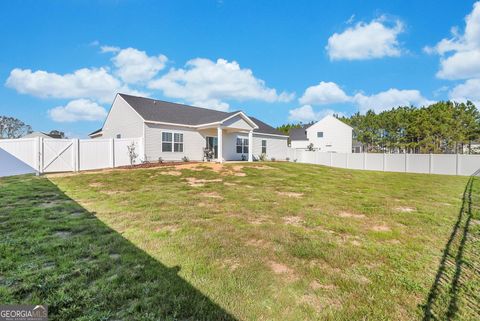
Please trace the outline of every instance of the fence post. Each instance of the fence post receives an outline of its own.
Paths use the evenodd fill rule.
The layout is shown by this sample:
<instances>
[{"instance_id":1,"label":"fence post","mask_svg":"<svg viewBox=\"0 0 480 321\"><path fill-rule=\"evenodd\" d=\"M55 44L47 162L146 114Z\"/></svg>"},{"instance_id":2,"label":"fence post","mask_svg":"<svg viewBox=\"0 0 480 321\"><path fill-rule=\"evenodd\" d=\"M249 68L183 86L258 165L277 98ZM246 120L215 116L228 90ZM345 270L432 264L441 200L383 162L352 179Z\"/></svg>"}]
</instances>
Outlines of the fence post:
<instances>
[{"instance_id":1,"label":"fence post","mask_svg":"<svg viewBox=\"0 0 480 321\"><path fill-rule=\"evenodd\" d=\"M348 169L349 167L348 166L348 162L349 154L347 153L345 153L346 160L345 165L346 163L346 167L344 167Z\"/></svg>"},{"instance_id":2,"label":"fence post","mask_svg":"<svg viewBox=\"0 0 480 321\"><path fill-rule=\"evenodd\" d=\"M454 175L458 175L459 171L459 155L460 154L456 153L456 174Z\"/></svg>"},{"instance_id":3,"label":"fence post","mask_svg":"<svg viewBox=\"0 0 480 321\"><path fill-rule=\"evenodd\" d=\"M382 166L384 172L385 171L386 165L386 154L384 151L383 156L383 160L382 164L383 162Z\"/></svg>"},{"instance_id":4,"label":"fence post","mask_svg":"<svg viewBox=\"0 0 480 321\"><path fill-rule=\"evenodd\" d=\"M333 162L333 158L332 160L333 156L331 151L330 153L330 167L332 167Z\"/></svg>"},{"instance_id":5,"label":"fence post","mask_svg":"<svg viewBox=\"0 0 480 321\"><path fill-rule=\"evenodd\" d=\"M430 153L429 156L429 174L433 173L432 172L432 153Z\"/></svg>"},{"instance_id":6,"label":"fence post","mask_svg":"<svg viewBox=\"0 0 480 321\"><path fill-rule=\"evenodd\" d=\"M367 157L367 153L364 152L363 155L363 170L366 170L366 163Z\"/></svg>"},{"instance_id":7,"label":"fence post","mask_svg":"<svg viewBox=\"0 0 480 321\"><path fill-rule=\"evenodd\" d=\"M405 173L409 172L408 171L408 153L405 153L405 167L404 165L405 169Z\"/></svg>"},{"instance_id":8,"label":"fence post","mask_svg":"<svg viewBox=\"0 0 480 321\"><path fill-rule=\"evenodd\" d=\"M39 156L38 154L39 160L39 174L41 174L43 173L44 157L44 139L43 137L39 137Z\"/></svg>"},{"instance_id":9,"label":"fence post","mask_svg":"<svg viewBox=\"0 0 480 321\"><path fill-rule=\"evenodd\" d=\"M113 168L115 167L115 151L114 142L115 144L114 138L111 138L110 141L110 167Z\"/></svg>"}]
</instances>

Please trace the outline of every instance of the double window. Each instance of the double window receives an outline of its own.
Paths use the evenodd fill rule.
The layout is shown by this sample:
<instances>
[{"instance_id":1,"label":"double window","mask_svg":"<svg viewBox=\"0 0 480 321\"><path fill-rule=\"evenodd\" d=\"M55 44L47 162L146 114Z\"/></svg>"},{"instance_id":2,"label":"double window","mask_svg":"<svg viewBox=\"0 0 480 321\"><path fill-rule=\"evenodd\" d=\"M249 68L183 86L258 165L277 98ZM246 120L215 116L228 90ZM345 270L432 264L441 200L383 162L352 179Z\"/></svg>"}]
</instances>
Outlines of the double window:
<instances>
[{"instance_id":1,"label":"double window","mask_svg":"<svg viewBox=\"0 0 480 321\"><path fill-rule=\"evenodd\" d=\"M183 152L183 133L162 132L162 152Z\"/></svg>"},{"instance_id":2,"label":"double window","mask_svg":"<svg viewBox=\"0 0 480 321\"><path fill-rule=\"evenodd\" d=\"M266 140L262 140L261 143L262 154L266 154L267 152L267 142Z\"/></svg>"},{"instance_id":3,"label":"double window","mask_svg":"<svg viewBox=\"0 0 480 321\"><path fill-rule=\"evenodd\" d=\"M236 152L242 154L242 153L244 154L248 153L248 147L249 143L248 138L241 138L237 137L236 144Z\"/></svg>"}]
</instances>

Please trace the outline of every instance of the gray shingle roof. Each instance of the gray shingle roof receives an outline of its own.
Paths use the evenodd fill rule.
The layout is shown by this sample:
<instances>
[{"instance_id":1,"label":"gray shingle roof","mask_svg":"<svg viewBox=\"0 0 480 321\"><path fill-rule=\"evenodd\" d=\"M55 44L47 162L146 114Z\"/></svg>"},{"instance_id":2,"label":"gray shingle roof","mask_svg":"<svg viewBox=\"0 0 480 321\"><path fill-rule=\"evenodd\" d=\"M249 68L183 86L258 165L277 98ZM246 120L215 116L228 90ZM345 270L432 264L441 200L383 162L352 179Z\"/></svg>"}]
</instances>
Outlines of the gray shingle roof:
<instances>
[{"instance_id":1,"label":"gray shingle roof","mask_svg":"<svg viewBox=\"0 0 480 321\"><path fill-rule=\"evenodd\" d=\"M139 115L147 121L154 121L190 125L198 125L221 121L230 116L239 112L240 111L230 112L225 112L204 108L196 107L147 98L134 96L123 94L119 94ZM253 132L280 135L285 135L267 124L253 117L248 116L259 128L254 130Z\"/></svg>"},{"instance_id":2,"label":"gray shingle roof","mask_svg":"<svg viewBox=\"0 0 480 321\"><path fill-rule=\"evenodd\" d=\"M306 128L302 127L300 128L292 128L289 133L289 136L291 141L308 140L306 133Z\"/></svg>"}]
</instances>

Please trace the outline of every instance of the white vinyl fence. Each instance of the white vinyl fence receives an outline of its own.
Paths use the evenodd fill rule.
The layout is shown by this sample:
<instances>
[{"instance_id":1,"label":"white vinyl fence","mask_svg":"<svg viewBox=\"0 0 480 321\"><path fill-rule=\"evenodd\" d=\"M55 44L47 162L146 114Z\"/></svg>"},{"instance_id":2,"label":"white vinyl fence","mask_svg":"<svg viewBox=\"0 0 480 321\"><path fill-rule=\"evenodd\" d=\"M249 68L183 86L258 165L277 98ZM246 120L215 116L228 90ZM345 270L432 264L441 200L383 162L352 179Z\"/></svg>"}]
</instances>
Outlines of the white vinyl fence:
<instances>
[{"instance_id":1,"label":"white vinyl fence","mask_svg":"<svg viewBox=\"0 0 480 321\"><path fill-rule=\"evenodd\" d=\"M14 139L6 139L0 140L0 176L7 176L31 173L41 173L64 172L110 168L121 166L130 165L130 158L127 146L135 143L135 151L138 156L137 163L143 153L142 138L111 139L46 139L40 138Z\"/></svg>"},{"instance_id":2,"label":"white vinyl fence","mask_svg":"<svg viewBox=\"0 0 480 321\"><path fill-rule=\"evenodd\" d=\"M288 155L290 161L296 161L302 163L318 164L335 167L352 169L416 173L439 174L470 176L476 171L480 169L480 155L450 154L386 154L364 153L329 153L317 151L311 151L289 148Z\"/></svg>"}]
</instances>

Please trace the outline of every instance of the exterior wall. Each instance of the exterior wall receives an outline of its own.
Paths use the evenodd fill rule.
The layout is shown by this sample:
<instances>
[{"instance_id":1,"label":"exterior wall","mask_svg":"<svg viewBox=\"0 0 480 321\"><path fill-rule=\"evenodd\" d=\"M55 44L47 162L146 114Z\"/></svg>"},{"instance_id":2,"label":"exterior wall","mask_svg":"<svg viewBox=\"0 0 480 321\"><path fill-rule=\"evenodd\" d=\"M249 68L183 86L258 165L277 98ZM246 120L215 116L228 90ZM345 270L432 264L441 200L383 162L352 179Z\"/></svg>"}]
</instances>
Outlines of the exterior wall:
<instances>
[{"instance_id":1,"label":"exterior wall","mask_svg":"<svg viewBox=\"0 0 480 321\"><path fill-rule=\"evenodd\" d=\"M327 116L307 129L307 136L309 143L313 143L314 147L322 152L351 153L352 151L352 128L332 116ZM317 132L323 132L323 138L317 138Z\"/></svg>"},{"instance_id":2,"label":"exterior wall","mask_svg":"<svg viewBox=\"0 0 480 321\"><path fill-rule=\"evenodd\" d=\"M222 126L246 130L251 130L252 128L252 126L247 123L241 116L238 115L226 121L222 124Z\"/></svg>"},{"instance_id":3,"label":"exterior wall","mask_svg":"<svg viewBox=\"0 0 480 321\"><path fill-rule=\"evenodd\" d=\"M189 160L196 161L201 161L203 158L203 149L206 145L205 134L198 131L198 130L185 127L179 127L162 125L145 123L145 156L148 161L157 161L160 157L164 160L168 161L177 160L181 160L185 155ZM184 148L183 152L162 152L162 132L164 131L182 133L183 137Z\"/></svg>"},{"instance_id":4,"label":"exterior wall","mask_svg":"<svg viewBox=\"0 0 480 321\"><path fill-rule=\"evenodd\" d=\"M277 160L284 160L288 157L287 153L288 153L288 137L281 137L273 136L258 134L253 134L253 153L254 157L258 158L262 151L261 146L262 140L267 140L267 151L266 155L268 160L274 158Z\"/></svg>"},{"instance_id":5,"label":"exterior wall","mask_svg":"<svg viewBox=\"0 0 480 321\"><path fill-rule=\"evenodd\" d=\"M95 137L96 138L116 138L119 133L122 138L135 138L143 136L143 120L130 106L121 96L117 95L114 101L111 109L107 117L104 125L102 129L102 135Z\"/></svg>"},{"instance_id":6,"label":"exterior wall","mask_svg":"<svg viewBox=\"0 0 480 321\"><path fill-rule=\"evenodd\" d=\"M302 149L306 149L310 142L307 140L303 140L301 141L291 141L290 145L292 149L293 148Z\"/></svg>"}]
</instances>

